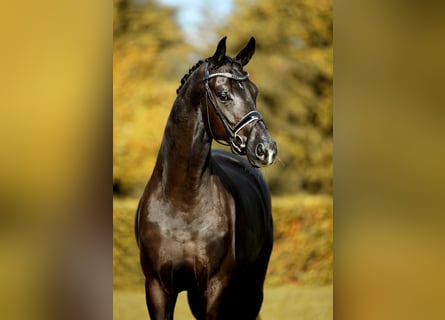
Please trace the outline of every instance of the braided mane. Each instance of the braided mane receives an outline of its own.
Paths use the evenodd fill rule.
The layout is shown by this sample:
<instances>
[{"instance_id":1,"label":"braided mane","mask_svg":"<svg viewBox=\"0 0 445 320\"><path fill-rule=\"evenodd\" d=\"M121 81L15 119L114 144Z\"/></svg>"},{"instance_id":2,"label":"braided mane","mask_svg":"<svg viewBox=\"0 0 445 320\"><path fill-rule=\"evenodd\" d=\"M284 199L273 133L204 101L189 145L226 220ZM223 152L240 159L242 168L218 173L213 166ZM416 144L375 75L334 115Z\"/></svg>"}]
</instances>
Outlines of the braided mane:
<instances>
[{"instance_id":1,"label":"braided mane","mask_svg":"<svg viewBox=\"0 0 445 320\"><path fill-rule=\"evenodd\" d=\"M181 83L179 87L177 88L176 92L178 95L180 91L183 86L192 73L202 65L203 63L208 62L210 61L211 57L209 57L203 60L199 60L194 66L190 68L187 74L185 74L181 80ZM224 59L224 63L228 63L237 64L242 68L242 65L231 57L225 56Z\"/></svg>"},{"instance_id":2,"label":"braided mane","mask_svg":"<svg viewBox=\"0 0 445 320\"><path fill-rule=\"evenodd\" d=\"M209 61L211 59L210 57L203 60L199 60L194 66L189 69L188 73L183 76L181 80L181 84L180 85L176 91L177 94L179 94L179 92L191 74L204 63Z\"/></svg>"}]
</instances>

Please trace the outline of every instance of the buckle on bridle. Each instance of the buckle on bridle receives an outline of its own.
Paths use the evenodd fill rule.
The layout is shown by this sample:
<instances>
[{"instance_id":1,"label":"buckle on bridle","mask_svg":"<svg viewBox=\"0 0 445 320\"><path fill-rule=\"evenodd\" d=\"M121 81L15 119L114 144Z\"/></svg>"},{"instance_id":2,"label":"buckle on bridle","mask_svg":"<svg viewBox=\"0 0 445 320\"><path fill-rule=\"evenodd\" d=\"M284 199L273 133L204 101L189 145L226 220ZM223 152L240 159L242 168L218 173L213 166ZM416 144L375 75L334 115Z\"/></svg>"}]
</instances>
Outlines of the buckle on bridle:
<instances>
[{"instance_id":1,"label":"buckle on bridle","mask_svg":"<svg viewBox=\"0 0 445 320\"><path fill-rule=\"evenodd\" d=\"M246 153L246 144L247 138L241 136L237 134L236 133L234 139L231 139L230 144L232 150L241 155L245 155Z\"/></svg>"}]
</instances>

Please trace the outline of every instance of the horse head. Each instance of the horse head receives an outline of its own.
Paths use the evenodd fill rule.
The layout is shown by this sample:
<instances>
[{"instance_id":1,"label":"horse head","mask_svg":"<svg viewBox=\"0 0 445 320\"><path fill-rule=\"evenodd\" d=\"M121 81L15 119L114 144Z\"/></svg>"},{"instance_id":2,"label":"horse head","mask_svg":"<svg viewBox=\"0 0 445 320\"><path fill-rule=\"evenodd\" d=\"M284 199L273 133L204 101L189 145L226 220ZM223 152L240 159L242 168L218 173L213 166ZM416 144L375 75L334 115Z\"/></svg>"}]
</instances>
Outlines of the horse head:
<instances>
[{"instance_id":1,"label":"horse head","mask_svg":"<svg viewBox=\"0 0 445 320\"><path fill-rule=\"evenodd\" d=\"M242 155L246 155L251 165L258 167L272 164L277 153L276 144L269 133L260 114L256 109L256 101L258 90L255 84L249 80L249 74L242 69L251 59L255 51L255 39L252 37L246 46L233 58L226 56L226 36L219 43L213 56L206 60L204 75L205 99L203 112L208 132L218 142L224 141L231 147L232 151Z\"/></svg>"}]
</instances>

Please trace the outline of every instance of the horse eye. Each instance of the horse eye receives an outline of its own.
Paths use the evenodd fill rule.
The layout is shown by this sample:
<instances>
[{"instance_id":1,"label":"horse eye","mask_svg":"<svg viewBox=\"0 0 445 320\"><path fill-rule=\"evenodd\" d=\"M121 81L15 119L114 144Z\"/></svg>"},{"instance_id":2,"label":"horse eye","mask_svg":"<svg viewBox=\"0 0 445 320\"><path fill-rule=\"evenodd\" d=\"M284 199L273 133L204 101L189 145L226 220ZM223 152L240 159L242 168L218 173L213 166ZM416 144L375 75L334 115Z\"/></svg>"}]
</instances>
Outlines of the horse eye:
<instances>
[{"instance_id":1,"label":"horse eye","mask_svg":"<svg viewBox=\"0 0 445 320\"><path fill-rule=\"evenodd\" d=\"M220 100L225 102L226 101L230 100L230 96L229 92L225 91L217 93L217 95Z\"/></svg>"}]
</instances>

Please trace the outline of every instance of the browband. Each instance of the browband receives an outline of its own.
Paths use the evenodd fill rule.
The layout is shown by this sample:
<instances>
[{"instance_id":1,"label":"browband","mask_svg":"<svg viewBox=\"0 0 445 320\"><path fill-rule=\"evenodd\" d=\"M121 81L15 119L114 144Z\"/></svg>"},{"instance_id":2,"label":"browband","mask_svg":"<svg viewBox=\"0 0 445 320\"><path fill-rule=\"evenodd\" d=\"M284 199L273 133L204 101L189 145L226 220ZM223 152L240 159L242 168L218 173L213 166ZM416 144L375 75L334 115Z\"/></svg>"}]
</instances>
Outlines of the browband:
<instances>
[{"instance_id":1,"label":"browband","mask_svg":"<svg viewBox=\"0 0 445 320\"><path fill-rule=\"evenodd\" d=\"M211 78L219 76L228 78L233 79L238 81L242 81L246 80L249 76L249 73L247 72L246 71L244 76L239 76L229 73L216 73L210 74L209 75L208 70L206 67L206 71L205 76L203 79L205 81Z\"/></svg>"}]
</instances>

